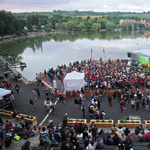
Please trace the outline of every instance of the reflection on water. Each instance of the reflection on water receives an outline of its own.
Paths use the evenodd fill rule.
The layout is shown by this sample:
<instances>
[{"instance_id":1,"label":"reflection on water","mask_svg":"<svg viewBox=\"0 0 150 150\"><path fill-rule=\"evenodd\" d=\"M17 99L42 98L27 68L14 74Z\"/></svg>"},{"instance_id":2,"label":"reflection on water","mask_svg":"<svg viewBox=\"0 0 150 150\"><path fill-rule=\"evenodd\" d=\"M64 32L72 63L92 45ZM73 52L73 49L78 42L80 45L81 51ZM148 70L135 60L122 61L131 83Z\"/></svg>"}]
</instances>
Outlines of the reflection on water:
<instances>
[{"instance_id":1,"label":"reflection on water","mask_svg":"<svg viewBox=\"0 0 150 150\"><path fill-rule=\"evenodd\" d=\"M17 63L20 61L26 62L27 68L22 69L18 68L17 70L19 71L26 77L30 80L33 80L35 76L35 73L43 72L44 69L47 69L52 67L55 68L59 65L65 64L67 65L71 62L88 58L90 58L91 47L93 50L93 59L99 59L100 57L104 57L103 53L103 49L105 49L106 60L110 57L112 59L118 59L127 58L127 52L130 51L144 49L149 49L150 47L149 37L143 37L144 33L143 31L135 31L129 32L94 32L74 33L52 34L43 36L35 38L30 39L26 39L12 43L8 45L3 46L3 50L9 53L13 53L15 57L15 60L9 60L10 63ZM6 60L8 58L5 56Z\"/></svg>"}]
</instances>

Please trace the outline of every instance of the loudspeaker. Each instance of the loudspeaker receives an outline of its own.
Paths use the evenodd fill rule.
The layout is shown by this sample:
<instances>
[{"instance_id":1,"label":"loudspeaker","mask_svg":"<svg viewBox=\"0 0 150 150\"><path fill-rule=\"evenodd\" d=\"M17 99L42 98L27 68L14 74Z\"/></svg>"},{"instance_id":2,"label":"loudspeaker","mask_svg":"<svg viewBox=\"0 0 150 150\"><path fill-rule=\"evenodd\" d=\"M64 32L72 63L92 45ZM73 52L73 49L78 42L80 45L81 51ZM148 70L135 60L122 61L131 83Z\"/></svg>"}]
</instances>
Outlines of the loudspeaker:
<instances>
[{"instance_id":1,"label":"loudspeaker","mask_svg":"<svg viewBox=\"0 0 150 150\"><path fill-rule=\"evenodd\" d=\"M131 57L131 53L129 51L127 54L128 57Z\"/></svg>"}]
</instances>

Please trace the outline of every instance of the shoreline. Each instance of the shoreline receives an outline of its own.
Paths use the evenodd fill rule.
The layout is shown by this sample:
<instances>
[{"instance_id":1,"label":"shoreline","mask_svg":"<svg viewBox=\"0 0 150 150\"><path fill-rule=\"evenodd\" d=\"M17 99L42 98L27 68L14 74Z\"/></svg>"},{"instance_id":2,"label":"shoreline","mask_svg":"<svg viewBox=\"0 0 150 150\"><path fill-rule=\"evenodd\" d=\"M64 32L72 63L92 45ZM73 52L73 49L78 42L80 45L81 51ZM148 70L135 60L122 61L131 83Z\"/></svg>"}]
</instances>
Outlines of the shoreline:
<instances>
[{"instance_id":1,"label":"shoreline","mask_svg":"<svg viewBox=\"0 0 150 150\"><path fill-rule=\"evenodd\" d=\"M19 36L13 35L7 35L2 39L2 37L1 35L0 37L2 40L0 41L0 46L2 46L6 44L8 44L12 42L24 39L29 38L34 38L40 36L42 36L54 33L65 33L62 31L58 31L60 32L29 32L28 35ZM17 37L14 37L15 36Z\"/></svg>"}]
</instances>

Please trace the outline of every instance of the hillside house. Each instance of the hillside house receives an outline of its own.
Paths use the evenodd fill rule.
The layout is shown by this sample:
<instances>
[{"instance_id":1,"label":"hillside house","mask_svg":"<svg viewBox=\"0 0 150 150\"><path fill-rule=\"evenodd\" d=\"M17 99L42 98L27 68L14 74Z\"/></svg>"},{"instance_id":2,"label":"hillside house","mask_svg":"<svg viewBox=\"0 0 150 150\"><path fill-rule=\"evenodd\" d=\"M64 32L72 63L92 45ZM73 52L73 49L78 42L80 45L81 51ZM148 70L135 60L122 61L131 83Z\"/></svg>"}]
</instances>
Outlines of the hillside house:
<instances>
[{"instance_id":1,"label":"hillside house","mask_svg":"<svg viewBox=\"0 0 150 150\"><path fill-rule=\"evenodd\" d=\"M120 24L123 23L132 23L132 24L137 21L133 20L135 19L122 19L120 20Z\"/></svg>"}]
</instances>

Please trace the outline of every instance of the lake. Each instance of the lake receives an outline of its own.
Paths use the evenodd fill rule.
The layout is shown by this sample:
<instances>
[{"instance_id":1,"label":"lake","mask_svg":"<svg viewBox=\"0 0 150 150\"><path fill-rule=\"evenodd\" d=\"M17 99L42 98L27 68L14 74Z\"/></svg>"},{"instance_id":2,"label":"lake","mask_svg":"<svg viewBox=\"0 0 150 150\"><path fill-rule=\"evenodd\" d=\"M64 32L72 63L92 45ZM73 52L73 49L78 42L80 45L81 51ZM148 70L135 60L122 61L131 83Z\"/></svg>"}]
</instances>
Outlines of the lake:
<instances>
[{"instance_id":1,"label":"lake","mask_svg":"<svg viewBox=\"0 0 150 150\"><path fill-rule=\"evenodd\" d=\"M35 73L43 72L44 70L52 67L55 68L59 65L65 64L67 65L71 62L78 60L80 61L87 58L91 58L91 48L93 51L93 59L98 60L101 56L104 60L103 48L105 51L105 60L112 59L127 59L127 52L130 51L145 49L150 49L150 36L145 36L145 31L139 31L117 32L105 32L88 32L80 33L82 32L74 33L51 34L30 39L26 39L14 42L3 46L2 49L8 53L14 53L15 59L12 63L7 56L1 55L12 64L18 63L20 61L27 63L27 67L23 69L17 68L18 71L29 80L33 80L35 77Z\"/></svg>"}]
</instances>

